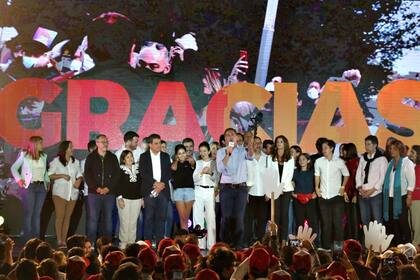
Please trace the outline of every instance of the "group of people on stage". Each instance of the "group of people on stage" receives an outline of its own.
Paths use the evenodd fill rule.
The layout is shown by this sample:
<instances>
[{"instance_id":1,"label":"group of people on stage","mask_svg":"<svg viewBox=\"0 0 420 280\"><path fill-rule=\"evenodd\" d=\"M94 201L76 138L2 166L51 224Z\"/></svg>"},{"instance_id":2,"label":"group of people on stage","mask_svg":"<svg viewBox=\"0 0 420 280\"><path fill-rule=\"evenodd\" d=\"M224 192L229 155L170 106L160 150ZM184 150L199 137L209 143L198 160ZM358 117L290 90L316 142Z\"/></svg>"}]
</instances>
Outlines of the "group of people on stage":
<instances>
[{"instance_id":1,"label":"group of people on stage","mask_svg":"<svg viewBox=\"0 0 420 280\"><path fill-rule=\"evenodd\" d=\"M141 238L158 242L166 236L170 236L174 219L172 212L174 202L179 218L178 229L187 230L197 225L207 230L206 236L200 240L200 249L210 249L218 239L229 244L234 248L242 248L263 237L269 217L269 199L265 191L265 183L273 184L280 194L275 201L275 222L278 226L280 239L285 243L292 228L306 223L321 237L317 242L324 248L330 248L334 241L341 241L347 238L358 238L361 225L365 225L374 220L386 224L387 232L395 235L393 243L397 244L409 242L420 244L420 221L417 216L420 212L420 146L416 145L409 149L399 140L390 137L382 150L375 135L365 137L365 152L361 156L353 143L340 144L339 156L334 156L336 144L332 139L320 138L315 142L318 153L310 155L296 145L291 145L286 137L281 135L272 140L264 140L249 133L243 135L228 127L218 142L198 144L198 154L194 150L194 141L190 138L185 138L181 144L176 145L172 157L167 152L167 144L156 134L152 134L140 144L138 134L129 130L124 136L124 145L114 153L109 151L107 136L101 134L88 144L89 155L80 162L73 157L73 146L71 141L60 142L57 155L49 164L42 147L42 137L32 136L27 147L22 150L10 170L21 188L24 212L23 235L25 240L40 235L40 213L50 185L56 214L55 227L58 245L65 245L74 209L82 207L79 201L84 200L87 208L86 231L88 239L94 242L98 236L113 236L113 210L115 206L118 211L117 230L121 249ZM220 228L217 227L217 216L220 216ZM192 225L188 224L192 213Z\"/></svg>"}]
</instances>

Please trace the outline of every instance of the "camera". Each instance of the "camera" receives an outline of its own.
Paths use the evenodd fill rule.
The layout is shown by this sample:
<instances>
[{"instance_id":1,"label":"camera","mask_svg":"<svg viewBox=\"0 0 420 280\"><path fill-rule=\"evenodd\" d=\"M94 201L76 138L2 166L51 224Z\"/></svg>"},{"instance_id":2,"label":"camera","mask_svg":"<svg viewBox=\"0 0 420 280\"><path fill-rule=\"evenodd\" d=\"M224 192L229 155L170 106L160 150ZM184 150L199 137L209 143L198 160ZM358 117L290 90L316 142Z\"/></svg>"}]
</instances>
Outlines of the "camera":
<instances>
[{"instance_id":1,"label":"camera","mask_svg":"<svg viewBox=\"0 0 420 280\"><path fill-rule=\"evenodd\" d=\"M292 247L297 247L301 246L302 243L301 240L296 239L292 239L290 240L289 241L289 245Z\"/></svg>"},{"instance_id":2,"label":"camera","mask_svg":"<svg viewBox=\"0 0 420 280\"><path fill-rule=\"evenodd\" d=\"M196 225L193 229L190 230L190 233L196 235L199 239L203 238L207 235L207 231L204 227L203 230L200 225Z\"/></svg>"}]
</instances>

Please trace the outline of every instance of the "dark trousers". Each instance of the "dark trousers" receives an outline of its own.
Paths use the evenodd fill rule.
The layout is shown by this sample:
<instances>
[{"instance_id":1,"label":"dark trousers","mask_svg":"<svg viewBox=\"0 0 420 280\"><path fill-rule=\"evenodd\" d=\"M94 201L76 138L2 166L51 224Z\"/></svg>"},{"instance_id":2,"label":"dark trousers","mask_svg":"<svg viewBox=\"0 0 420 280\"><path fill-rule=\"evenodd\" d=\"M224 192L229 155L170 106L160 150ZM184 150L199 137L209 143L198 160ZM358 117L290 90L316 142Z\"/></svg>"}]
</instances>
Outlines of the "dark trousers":
<instances>
[{"instance_id":1,"label":"dark trousers","mask_svg":"<svg viewBox=\"0 0 420 280\"><path fill-rule=\"evenodd\" d=\"M346 219L345 234L345 238L348 239L359 239L360 235L360 213L358 203L357 203L347 202L349 203L345 203L345 213Z\"/></svg>"},{"instance_id":2,"label":"dark trousers","mask_svg":"<svg viewBox=\"0 0 420 280\"><path fill-rule=\"evenodd\" d=\"M21 194L24 213L23 230L23 241L27 242L26 241L33 237L40 237L40 220L41 212L46 196L46 190L44 184L38 184L30 183L27 189L21 189Z\"/></svg>"},{"instance_id":3,"label":"dark trousers","mask_svg":"<svg viewBox=\"0 0 420 280\"><path fill-rule=\"evenodd\" d=\"M67 237L69 237L75 234L77 229L83 213L83 209L85 197L81 194L79 194L79 197L77 201L76 200L76 204L71 216L70 221Z\"/></svg>"},{"instance_id":4,"label":"dark trousers","mask_svg":"<svg viewBox=\"0 0 420 280\"><path fill-rule=\"evenodd\" d=\"M267 204L265 200L265 196L257 196L249 195L248 198L247 213L246 218L245 229L246 233L245 233L247 241L251 243L262 239L264 235L267 220L266 217L267 208Z\"/></svg>"},{"instance_id":5,"label":"dark trousers","mask_svg":"<svg viewBox=\"0 0 420 280\"><path fill-rule=\"evenodd\" d=\"M145 214L144 215L144 239L149 240L155 240L157 245L164 237L165 231L165 222L167 217L168 203L168 199L164 194L160 194L154 198L147 195L144 199Z\"/></svg>"},{"instance_id":6,"label":"dark trousers","mask_svg":"<svg viewBox=\"0 0 420 280\"><path fill-rule=\"evenodd\" d=\"M244 218L247 201L247 195L248 193L247 186L245 185L238 188L233 188L229 187L224 184L221 184L220 198L221 212L221 240L226 243L230 244L234 247L237 248L242 246L244 231Z\"/></svg>"},{"instance_id":7,"label":"dark trousers","mask_svg":"<svg viewBox=\"0 0 420 280\"><path fill-rule=\"evenodd\" d=\"M411 235L411 231L409 223L408 213L408 209L406 205L406 201L407 195L401 197L402 202L401 213L398 219L393 219L393 202L395 198L389 198L389 206L388 210L389 214L389 221L385 222L387 234L394 234L394 238L392 239L391 246L396 246L399 244L411 243L412 239ZM412 217L417 219L420 217Z\"/></svg>"},{"instance_id":8,"label":"dark trousers","mask_svg":"<svg viewBox=\"0 0 420 280\"><path fill-rule=\"evenodd\" d=\"M112 237L112 213L115 202L115 195L108 194L106 195L102 195L93 193L89 193L87 197L87 237L94 245L98 236L98 231L105 236ZM102 228L98 229L99 224Z\"/></svg>"},{"instance_id":9,"label":"dark trousers","mask_svg":"<svg viewBox=\"0 0 420 280\"><path fill-rule=\"evenodd\" d=\"M289 206L292 192L284 192L283 194L279 196L280 197L275 200L275 220L278 226L279 230L279 235L282 241L283 240L287 240L288 238L289 215Z\"/></svg>"},{"instance_id":10,"label":"dark trousers","mask_svg":"<svg viewBox=\"0 0 420 280\"><path fill-rule=\"evenodd\" d=\"M301 203L296 199L293 201L295 214L296 224L297 227L302 226L304 225L305 221L308 223L309 227L311 227L313 231L313 233L319 233L318 224L319 224L318 217L317 200L315 199L311 199L308 203L304 204Z\"/></svg>"},{"instance_id":11,"label":"dark trousers","mask_svg":"<svg viewBox=\"0 0 420 280\"><path fill-rule=\"evenodd\" d=\"M42 208L40 216L40 239L45 240L45 237L48 227L52 215L55 210L54 204L52 198L52 188L50 188L50 189L46 194L46 195Z\"/></svg>"},{"instance_id":12,"label":"dark trousers","mask_svg":"<svg viewBox=\"0 0 420 280\"><path fill-rule=\"evenodd\" d=\"M335 196L334 198L328 199L319 198L319 203L321 218L321 224L322 228L321 232L322 246L323 248L328 249L332 247L333 241L342 241L344 238L344 228L343 224L344 206L344 200L342 196Z\"/></svg>"}]
</instances>

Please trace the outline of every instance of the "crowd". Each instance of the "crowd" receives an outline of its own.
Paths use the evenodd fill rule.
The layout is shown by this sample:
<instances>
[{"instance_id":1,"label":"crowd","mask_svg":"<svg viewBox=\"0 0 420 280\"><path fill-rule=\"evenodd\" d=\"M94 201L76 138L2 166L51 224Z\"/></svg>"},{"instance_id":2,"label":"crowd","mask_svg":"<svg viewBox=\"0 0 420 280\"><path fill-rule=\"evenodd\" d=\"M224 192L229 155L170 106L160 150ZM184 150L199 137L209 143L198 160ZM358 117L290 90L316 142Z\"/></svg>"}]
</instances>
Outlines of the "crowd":
<instances>
[{"instance_id":1,"label":"crowd","mask_svg":"<svg viewBox=\"0 0 420 280\"><path fill-rule=\"evenodd\" d=\"M293 279L308 279L336 277L347 279L419 279L417 246L420 242L420 222L418 218L420 210L420 146L406 147L400 140L389 138L383 150L379 147L378 139L371 135L365 138L365 153L359 154L353 142L339 145L339 155L335 156L336 142L320 137L315 144L318 153L310 155L281 135L272 140L262 140L251 133L240 134L229 127L216 143L201 142L196 153L193 139L187 138L177 145L172 157L168 154L166 143L156 133L139 142L139 136L131 130L124 135L124 145L114 153L108 150L108 138L102 134L88 144L89 156L80 162L74 158L71 140L60 143L57 157L49 163L42 147L42 138L33 136L12 167L12 173L21 188L24 211L23 241L27 241L16 263L8 253L14 242L4 236L3 273L12 279L35 279L36 275L45 276L42 263L48 261L50 267L55 266L53 279L144 279ZM55 225L58 250L54 251L48 244L40 240L40 212L50 186L56 215ZM384 228L379 231L387 242L375 247L367 236L373 220ZM86 236L73 235L79 221L82 206L86 204ZM42 256L38 258L38 248Z\"/></svg>"}]
</instances>

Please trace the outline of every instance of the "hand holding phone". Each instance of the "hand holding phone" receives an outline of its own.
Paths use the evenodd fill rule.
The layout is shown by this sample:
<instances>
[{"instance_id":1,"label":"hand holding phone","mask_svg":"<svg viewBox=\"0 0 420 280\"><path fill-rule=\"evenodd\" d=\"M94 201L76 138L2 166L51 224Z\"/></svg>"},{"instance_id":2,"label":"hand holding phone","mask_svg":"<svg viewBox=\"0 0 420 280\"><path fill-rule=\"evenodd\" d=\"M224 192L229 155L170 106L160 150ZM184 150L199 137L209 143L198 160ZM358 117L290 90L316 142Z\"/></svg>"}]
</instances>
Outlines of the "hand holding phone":
<instances>
[{"instance_id":1,"label":"hand holding phone","mask_svg":"<svg viewBox=\"0 0 420 280\"><path fill-rule=\"evenodd\" d=\"M334 241L333 245L332 256L334 261L340 261L343 255L343 241Z\"/></svg>"}]
</instances>

